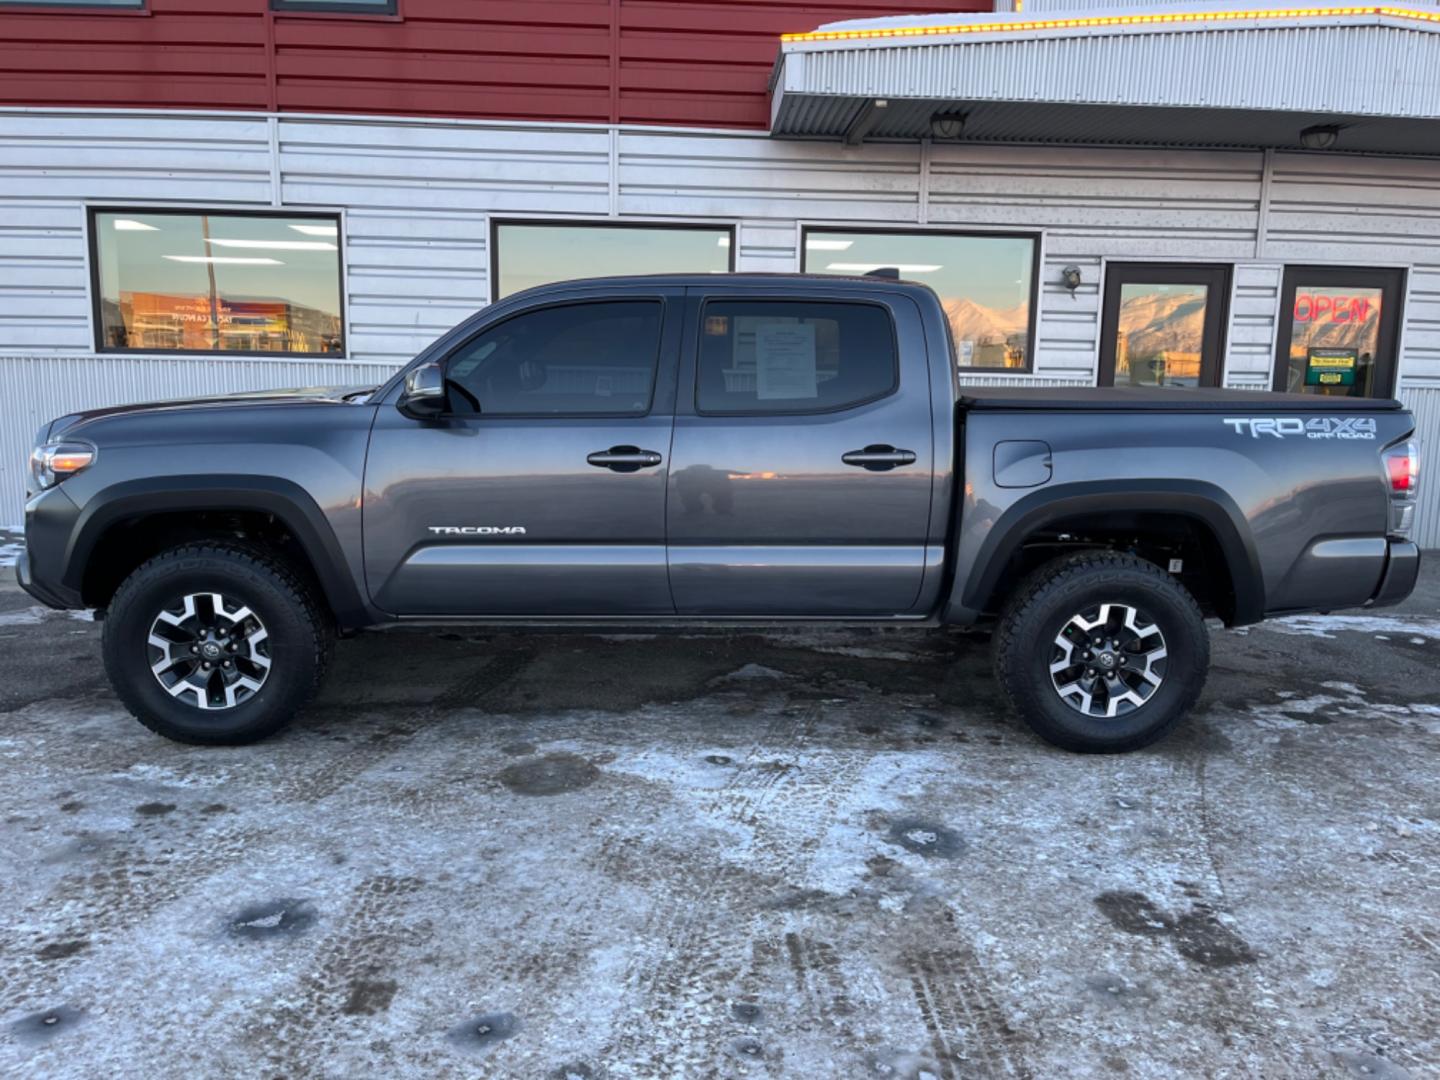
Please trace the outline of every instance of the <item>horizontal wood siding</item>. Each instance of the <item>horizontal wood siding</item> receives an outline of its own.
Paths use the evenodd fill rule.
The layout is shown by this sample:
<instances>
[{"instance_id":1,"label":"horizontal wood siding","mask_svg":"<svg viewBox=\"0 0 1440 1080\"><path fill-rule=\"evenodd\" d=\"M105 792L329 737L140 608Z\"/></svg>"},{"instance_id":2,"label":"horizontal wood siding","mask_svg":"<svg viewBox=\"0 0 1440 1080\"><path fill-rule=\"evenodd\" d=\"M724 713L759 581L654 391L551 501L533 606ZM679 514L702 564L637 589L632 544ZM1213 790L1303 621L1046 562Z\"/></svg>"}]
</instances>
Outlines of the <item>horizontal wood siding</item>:
<instances>
[{"instance_id":1,"label":"horizontal wood siding","mask_svg":"<svg viewBox=\"0 0 1440 1080\"><path fill-rule=\"evenodd\" d=\"M988 0L915 5L907 0L861 0L849 3L764 2L749 0L400 0L397 18L267 11L267 0L147 0L145 11L0 12L0 104L43 106L230 108L306 112L653 124L764 129L768 122L767 82L782 33L807 30L836 19L930 11L991 10Z\"/></svg>"}]
</instances>

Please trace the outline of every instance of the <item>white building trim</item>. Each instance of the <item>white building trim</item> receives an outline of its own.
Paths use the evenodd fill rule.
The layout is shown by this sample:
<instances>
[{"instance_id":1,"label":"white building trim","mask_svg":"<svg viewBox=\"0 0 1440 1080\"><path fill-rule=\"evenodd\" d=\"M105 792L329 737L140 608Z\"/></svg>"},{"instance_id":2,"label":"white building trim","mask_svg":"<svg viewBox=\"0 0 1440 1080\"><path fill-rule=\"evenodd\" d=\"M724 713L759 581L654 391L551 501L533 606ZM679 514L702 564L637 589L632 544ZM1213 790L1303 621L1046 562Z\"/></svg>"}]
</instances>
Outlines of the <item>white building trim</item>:
<instances>
[{"instance_id":1,"label":"white building trim","mask_svg":"<svg viewBox=\"0 0 1440 1080\"><path fill-rule=\"evenodd\" d=\"M808 34L785 35L772 78L772 133L792 137L836 137L865 109L874 113L869 138L918 138L928 133L934 112L964 112L966 140L1044 139L1070 143L1108 141L1220 146L1300 146L1299 131L1312 125L1339 124L1342 149L1401 152L1427 138L1433 146L1440 119L1440 9L1403 3L1336 6L1302 2L1278 6L1233 0L1214 4L1157 4L1113 10L895 17L832 24Z\"/></svg>"}]
</instances>

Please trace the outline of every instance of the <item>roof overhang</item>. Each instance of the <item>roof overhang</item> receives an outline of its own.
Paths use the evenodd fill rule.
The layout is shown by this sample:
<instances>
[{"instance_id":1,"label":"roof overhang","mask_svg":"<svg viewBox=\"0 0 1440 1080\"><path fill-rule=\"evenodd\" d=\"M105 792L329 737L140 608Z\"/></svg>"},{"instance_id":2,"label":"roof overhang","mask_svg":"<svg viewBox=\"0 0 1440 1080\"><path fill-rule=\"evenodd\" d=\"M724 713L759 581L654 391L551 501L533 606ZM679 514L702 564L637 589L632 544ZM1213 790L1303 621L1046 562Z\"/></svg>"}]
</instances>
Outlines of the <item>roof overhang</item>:
<instances>
[{"instance_id":1,"label":"roof overhang","mask_svg":"<svg viewBox=\"0 0 1440 1080\"><path fill-rule=\"evenodd\" d=\"M784 37L771 81L773 136L907 141L931 136L936 113L963 116L963 141L1302 148L1302 130L1337 125L1336 150L1440 155L1440 8L1412 4L1248 6L1241 0L1226 4L1172 4L1058 14L1050 17L992 14L857 20Z\"/></svg>"}]
</instances>

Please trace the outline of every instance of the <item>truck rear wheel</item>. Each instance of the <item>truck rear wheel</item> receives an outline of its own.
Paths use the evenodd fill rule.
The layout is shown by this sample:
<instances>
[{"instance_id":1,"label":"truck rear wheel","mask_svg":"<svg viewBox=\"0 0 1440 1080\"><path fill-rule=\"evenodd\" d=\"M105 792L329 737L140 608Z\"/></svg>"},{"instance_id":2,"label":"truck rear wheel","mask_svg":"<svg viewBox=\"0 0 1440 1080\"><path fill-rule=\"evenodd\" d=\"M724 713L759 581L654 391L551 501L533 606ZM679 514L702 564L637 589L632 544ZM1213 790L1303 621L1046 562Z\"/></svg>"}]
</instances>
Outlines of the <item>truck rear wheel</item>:
<instances>
[{"instance_id":1,"label":"truck rear wheel","mask_svg":"<svg viewBox=\"0 0 1440 1080\"><path fill-rule=\"evenodd\" d=\"M312 588L285 563L260 550L235 543L191 544L161 553L135 569L117 590L103 626L102 651L107 673L119 698L144 726L175 741L198 744L243 744L266 737L285 725L313 694L323 675L333 644L333 627Z\"/></svg>"},{"instance_id":2,"label":"truck rear wheel","mask_svg":"<svg viewBox=\"0 0 1440 1080\"><path fill-rule=\"evenodd\" d=\"M1014 708L1037 734L1054 745L1076 752L1111 753L1137 749L1161 739L1183 719L1201 694L1209 666L1209 638L1200 609L1188 591L1159 567L1135 556L1106 551L1088 551L1057 559L1037 569L1021 584L1004 609L995 641L996 676Z\"/></svg>"}]
</instances>

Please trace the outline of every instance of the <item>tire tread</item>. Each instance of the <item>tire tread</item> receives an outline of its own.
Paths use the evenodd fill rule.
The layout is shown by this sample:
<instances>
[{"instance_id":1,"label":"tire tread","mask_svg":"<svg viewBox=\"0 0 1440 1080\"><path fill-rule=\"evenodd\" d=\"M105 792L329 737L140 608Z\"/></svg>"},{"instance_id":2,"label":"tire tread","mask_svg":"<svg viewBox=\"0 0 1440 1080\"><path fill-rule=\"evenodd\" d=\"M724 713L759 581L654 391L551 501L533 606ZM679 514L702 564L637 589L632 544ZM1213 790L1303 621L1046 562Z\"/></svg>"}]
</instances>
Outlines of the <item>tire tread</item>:
<instances>
[{"instance_id":1,"label":"tire tread","mask_svg":"<svg viewBox=\"0 0 1440 1080\"><path fill-rule=\"evenodd\" d=\"M223 559L237 561L254 573L270 577L285 601L295 606L303 615L303 621L310 628L314 655L313 676L295 703L296 711L310 701L317 692L329 667L336 637L335 624L316 587L289 562L258 545L229 540L189 542L160 552L132 570L115 592L102 628L102 642L108 630L126 614L128 608L149 577L191 559ZM148 729L169 739L201 745L230 744L256 741L276 732L289 721L290 712L248 728L244 735L216 737L182 731L151 715L126 679L111 679L116 693L129 712Z\"/></svg>"},{"instance_id":2,"label":"tire tread","mask_svg":"<svg viewBox=\"0 0 1440 1080\"><path fill-rule=\"evenodd\" d=\"M994 673L1011 708L1047 741L1076 752L1124 752L1144 747L1166 736L1184 719L1204 689L1208 665L1208 650L1186 683L1178 704L1164 722L1136 736L1100 746L1060 730L1038 717L1024 701L1030 682L1024 666L1030 655L1017 637L1046 596L1083 577L1090 583L1122 582L1133 584L1127 575L1142 574L1183 604L1195 621L1203 626L1204 615L1191 593L1169 573L1153 563L1134 555L1103 549L1090 549L1053 559L1032 571L1018 586L1003 607L994 640Z\"/></svg>"}]
</instances>

